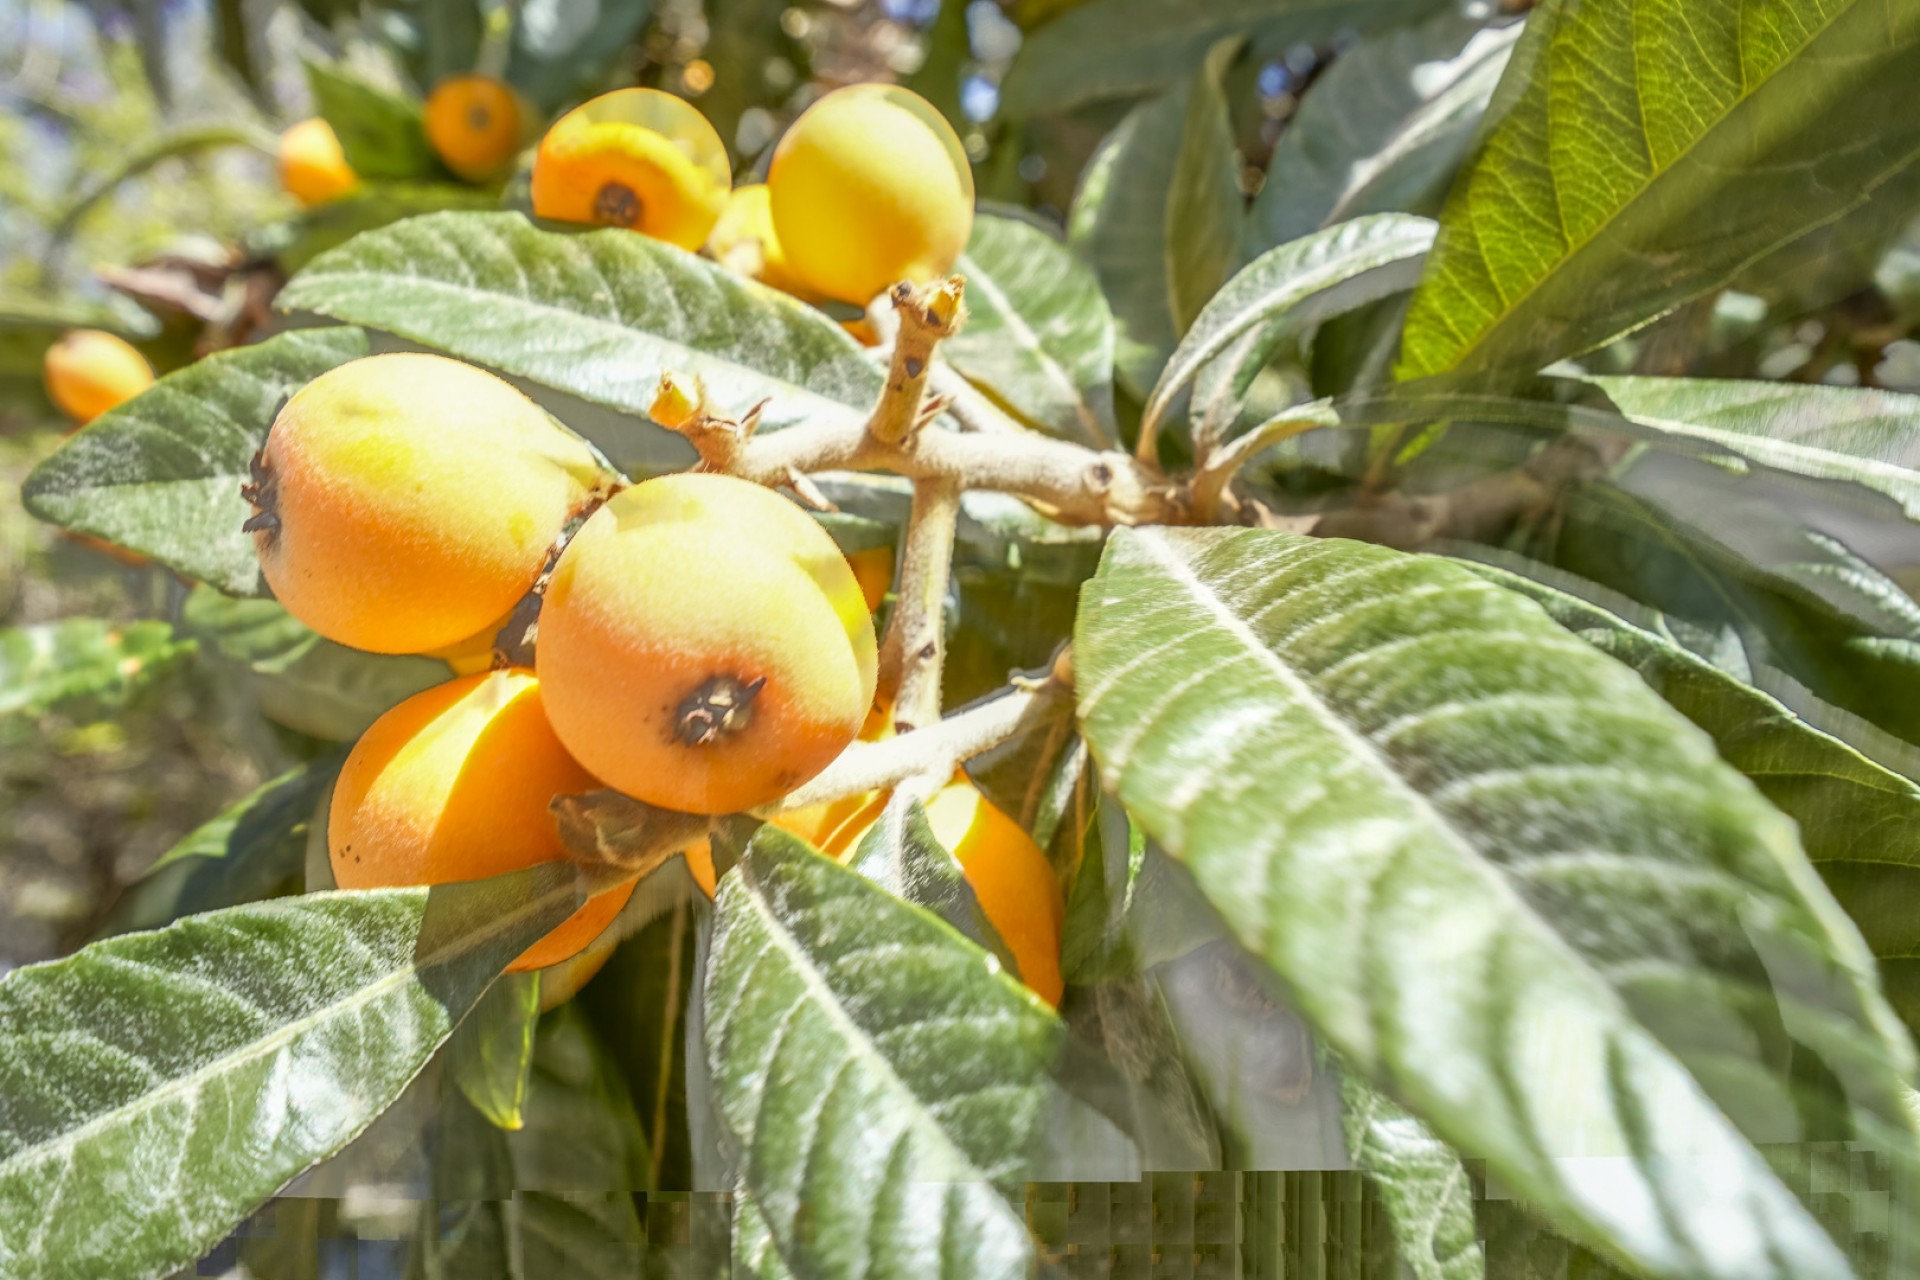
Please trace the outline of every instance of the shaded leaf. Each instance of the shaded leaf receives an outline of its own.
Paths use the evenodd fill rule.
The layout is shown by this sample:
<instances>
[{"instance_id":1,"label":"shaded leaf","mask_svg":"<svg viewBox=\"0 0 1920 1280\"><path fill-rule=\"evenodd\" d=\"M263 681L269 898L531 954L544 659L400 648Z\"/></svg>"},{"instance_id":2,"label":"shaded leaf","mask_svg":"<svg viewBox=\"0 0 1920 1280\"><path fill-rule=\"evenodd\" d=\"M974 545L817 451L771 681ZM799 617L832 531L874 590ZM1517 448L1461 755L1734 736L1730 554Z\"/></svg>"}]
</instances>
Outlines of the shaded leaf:
<instances>
[{"instance_id":1,"label":"shaded leaf","mask_svg":"<svg viewBox=\"0 0 1920 1280\"><path fill-rule=\"evenodd\" d=\"M103 706L118 705L176 667L196 649L193 639L180 635L165 621L118 622L78 618L23 627L0 629L0 715L43 712L71 700L85 699Z\"/></svg>"},{"instance_id":2,"label":"shaded leaf","mask_svg":"<svg viewBox=\"0 0 1920 1280\"><path fill-rule=\"evenodd\" d=\"M1018 117L1061 111L1093 99L1131 95L1162 88L1198 67L1209 49L1222 39L1255 31L1268 46L1327 42L1337 34L1425 15L1445 0L1206 0L1096 0L1079 6L1027 35L1002 86L1002 110Z\"/></svg>"},{"instance_id":3,"label":"shaded leaf","mask_svg":"<svg viewBox=\"0 0 1920 1280\"><path fill-rule=\"evenodd\" d=\"M1146 403L1144 422L1155 425L1207 365L1225 357L1242 337L1259 331L1251 348L1233 350L1232 365L1257 370L1287 334L1301 332L1329 317L1412 287L1433 238L1434 224L1427 219L1401 214L1382 214L1359 218L1274 248L1234 275L1204 308L1168 360Z\"/></svg>"},{"instance_id":4,"label":"shaded leaf","mask_svg":"<svg viewBox=\"0 0 1920 1280\"><path fill-rule=\"evenodd\" d=\"M342 1148L392 1102L501 968L585 901L584 879L569 866L549 866L482 884L307 896L191 917L159 931L100 941L67 959L14 971L0 986L0 1192L0 1270L20 1280L88 1275L157 1276L194 1261L293 1175Z\"/></svg>"},{"instance_id":5,"label":"shaded leaf","mask_svg":"<svg viewBox=\"0 0 1920 1280\"><path fill-rule=\"evenodd\" d=\"M364 184L353 192L301 212L294 218L260 228L247 241L249 252L273 258L287 274L295 273L320 254L347 242L357 235L414 216L447 210L494 208L498 202L492 195L465 185L419 181L383 181Z\"/></svg>"},{"instance_id":6,"label":"shaded leaf","mask_svg":"<svg viewBox=\"0 0 1920 1280\"><path fill-rule=\"evenodd\" d=\"M513 8L514 23L505 79L549 112L601 85L611 64L620 58L652 12L653 0L611 0L589 5L556 0L529 0Z\"/></svg>"},{"instance_id":7,"label":"shaded leaf","mask_svg":"<svg viewBox=\"0 0 1920 1280\"><path fill-rule=\"evenodd\" d=\"M182 573L234 594L258 592L260 576L252 539L239 528L252 512L240 489L281 403L311 378L369 353L365 334L356 328L296 330L245 348L214 354L171 374L71 437L29 475L21 491L26 508L41 519L130 548Z\"/></svg>"},{"instance_id":8,"label":"shaded leaf","mask_svg":"<svg viewBox=\"0 0 1920 1280\"><path fill-rule=\"evenodd\" d=\"M540 1015L541 983L538 973L509 973L501 976L455 1029L448 1046L453 1081L468 1101L488 1122L505 1131L523 1127L522 1114L533 1066L535 1030Z\"/></svg>"},{"instance_id":9,"label":"shaded leaf","mask_svg":"<svg viewBox=\"0 0 1920 1280\"><path fill-rule=\"evenodd\" d=\"M1353 1164L1376 1186L1392 1224L1398 1255L1415 1280L1477 1280L1487 1274L1486 1255L1478 1239L1474 1187L1459 1157L1416 1119L1347 1073L1341 1073L1340 1086L1348 1151Z\"/></svg>"},{"instance_id":10,"label":"shaded leaf","mask_svg":"<svg viewBox=\"0 0 1920 1280\"><path fill-rule=\"evenodd\" d=\"M1237 39L1227 39L1215 47L1189 88L1184 122L1165 211L1168 290L1176 332L1184 334L1230 274L1235 264L1244 203L1239 184L1239 162L1232 123L1222 81L1241 44Z\"/></svg>"},{"instance_id":11,"label":"shaded leaf","mask_svg":"<svg viewBox=\"0 0 1920 1280\"><path fill-rule=\"evenodd\" d=\"M1530 15L1500 91L1506 110L1448 200L1429 273L1414 297L1404 336L1401 375L1533 370L1607 341L1728 280L1750 260L1813 227L1838 218L1920 153L1920 119L1909 110L1912 60L1920 49L1920 7L1883 0L1746 0L1713 6L1669 0L1627 6L1549 0Z\"/></svg>"},{"instance_id":12,"label":"shaded leaf","mask_svg":"<svg viewBox=\"0 0 1920 1280\"><path fill-rule=\"evenodd\" d=\"M857 343L822 313L668 244L618 228L581 233L544 229L513 213L441 213L411 219L368 233L318 258L279 294L279 305L382 328L423 345L643 417L665 370L701 377L717 407L738 415L765 399L764 426L779 427L810 417L864 415L883 385L883 374L866 359Z\"/></svg>"},{"instance_id":13,"label":"shaded leaf","mask_svg":"<svg viewBox=\"0 0 1920 1280\"><path fill-rule=\"evenodd\" d=\"M1421 23L1368 36L1343 53L1316 79L1276 144L1265 182L1250 208L1248 236L1256 253L1354 216L1384 211L1434 212L1469 147L1521 26L1491 28L1459 12L1444 11Z\"/></svg>"},{"instance_id":14,"label":"shaded leaf","mask_svg":"<svg viewBox=\"0 0 1920 1280\"><path fill-rule=\"evenodd\" d=\"M414 179L434 174L440 167L424 131L421 104L376 86L339 67L310 59L304 66L319 115L332 126L351 169L362 179Z\"/></svg>"},{"instance_id":15,"label":"shaded leaf","mask_svg":"<svg viewBox=\"0 0 1920 1280\"><path fill-rule=\"evenodd\" d=\"M321 638L271 599L234 599L203 586L188 596L182 621L188 632L206 643L208 653L238 666L260 711L272 720L306 734L331 741L353 741L384 712L415 693L452 678L446 662L421 656L370 654Z\"/></svg>"},{"instance_id":16,"label":"shaded leaf","mask_svg":"<svg viewBox=\"0 0 1920 1280\"><path fill-rule=\"evenodd\" d=\"M1075 642L1081 721L1106 780L1137 819L1185 863L1241 942L1270 964L1341 1058L1513 1187L1559 1228L1660 1276L1847 1274L1840 1250L1769 1167L1755 1144L1851 1134L1908 1159L1912 1141L1900 1096L1913 1051L1872 982L1872 958L1806 863L1789 823L1634 675L1567 635L1533 604L1441 559L1275 532L1118 530L1084 599ZM1796 1062L1821 1061L1820 1080L1783 1067L1788 1042Z\"/></svg>"},{"instance_id":17,"label":"shaded leaf","mask_svg":"<svg viewBox=\"0 0 1920 1280\"><path fill-rule=\"evenodd\" d=\"M1033 1263L1025 1229L1002 1195L1025 1181L1028 1155L1054 1100L1047 1074L1060 1043L1060 1025L1037 998L989 964L981 951L923 910L898 902L867 880L768 826L721 888L705 1001L706 1041L715 1098L738 1150L739 1169L788 1267L800 1275L1026 1276Z\"/></svg>"},{"instance_id":18,"label":"shaded leaf","mask_svg":"<svg viewBox=\"0 0 1920 1280\"><path fill-rule=\"evenodd\" d=\"M1115 437L1112 397L1114 322L1096 276L1048 231L1024 218L983 212L976 215L968 248L954 267L967 281L968 324L942 344L939 352L960 372L1026 421L1056 435L1094 445L1111 444Z\"/></svg>"},{"instance_id":19,"label":"shaded leaf","mask_svg":"<svg viewBox=\"0 0 1920 1280\"><path fill-rule=\"evenodd\" d=\"M117 934L156 928L181 917L264 899L282 886L298 883L303 871L311 823L338 770L342 758L335 756L299 766L265 783L168 849L114 904L102 933Z\"/></svg>"}]
</instances>

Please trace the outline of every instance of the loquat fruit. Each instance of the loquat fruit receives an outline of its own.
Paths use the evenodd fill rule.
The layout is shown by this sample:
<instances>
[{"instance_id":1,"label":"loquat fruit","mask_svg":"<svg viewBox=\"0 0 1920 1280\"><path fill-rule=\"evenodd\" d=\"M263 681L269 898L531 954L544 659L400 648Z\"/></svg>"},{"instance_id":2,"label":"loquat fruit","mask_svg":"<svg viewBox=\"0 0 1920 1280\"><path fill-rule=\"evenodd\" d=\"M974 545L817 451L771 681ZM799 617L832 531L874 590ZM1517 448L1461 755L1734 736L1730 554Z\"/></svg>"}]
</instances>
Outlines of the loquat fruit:
<instances>
[{"instance_id":1,"label":"loquat fruit","mask_svg":"<svg viewBox=\"0 0 1920 1280\"><path fill-rule=\"evenodd\" d=\"M602 95L565 114L540 142L531 177L531 196L535 215L555 220L630 228L695 252L706 242L726 204L732 178L724 146L707 119L683 100L655 89L629 88Z\"/></svg>"},{"instance_id":2,"label":"loquat fruit","mask_svg":"<svg viewBox=\"0 0 1920 1280\"><path fill-rule=\"evenodd\" d=\"M415 695L385 713L366 731L346 760L334 790L328 817L329 857L335 881L343 890L442 884L500 875L566 857L549 805L556 795L590 791L598 784L564 749L547 721L536 676L522 668L461 677ZM606 929L635 888L631 881L598 894L508 966L512 972L544 968L576 955Z\"/></svg>"},{"instance_id":3,"label":"loquat fruit","mask_svg":"<svg viewBox=\"0 0 1920 1280\"><path fill-rule=\"evenodd\" d=\"M917 95L896 86L869 84L835 89L808 108L787 131L776 148L767 179L772 221L789 266L803 282L826 297L862 306L901 280L921 282L946 274L965 247L971 231L974 194L971 170L957 136L937 110Z\"/></svg>"},{"instance_id":4,"label":"loquat fruit","mask_svg":"<svg viewBox=\"0 0 1920 1280\"><path fill-rule=\"evenodd\" d=\"M1050 1004L1057 1006L1064 989L1060 966L1065 906L1059 883L1046 856L1027 831L962 776L947 784L924 807L933 835L954 854L988 921L992 923L1014 960L1026 985ZM855 852L881 814L876 808L864 824L836 834L831 853L838 858Z\"/></svg>"},{"instance_id":5,"label":"loquat fruit","mask_svg":"<svg viewBox=\"0 0 1920 1280\"><path fill-rule=\"evenodd\" d=\"M304 206L312 207L350 193L359 187L359 179L348 163L338 137L325 118L313 117L293 125L282 133L279 145L279 170L283 188Z\"/></svg>"},{"instance_id":6,"label":"loquat fruit","mask_svg":"<svg viewBox=\"0 0 1920 1280\"><path fill-rule=\"evenodd\" d=\"M99 330L83 329L68 332L46 350L43 361L43 381L50 399L64 413L82 425L139 394L156 381L152 367L139 351L118 336Z\"/></svg>"},{"instance_id":7,"label":"loquat fruit","mask_svg":"<svg viewBox=\"0 0 1920 1280\"><path fill-rule=\"evenodd\" d=\"M596 499L606 478L591 450L508 383L478 368L432 354L396 353L357 359L317 377L292 397L277 415L255 464L254 483L244 490L257 509L248 521L263 572L276 597L293 615L328 639L375 653L418 653L466 641L508 613L537 580L551 547L569 519Z\"/></svg>"},{"instance_id":8,"label":"loquat fruit","mask_svg":"<svg viewBox=\"0 0 1920 1280\"><path fill-rule=\"evenodd\" d=\"M734 188L723 211L708 240L707 249L715 259L733 271L792 295L806 298L812 294L789 266L772 224L768 187L763 184L751 184Z\"/></svg>"},{"instance_id":9,"label":"loquat fruit","mask_svg":"<svg viewBox=\"0 0 1920 1280\"><path fill-rule=\"evenodd\" d=\"M585 522L560 558L545 591L536 660L553 726L575 756L609 786L660 807L695 813L731 813L772 801L818 773L855 737L873 700L878 662L872 624L852 570L829 536L795 505L762 487L724 475L689 473L658 477L622 491Z\"/></svg>"},{"instance_id":10,"label":"loquat fruit","mask_svg":"<svg viewBox=\"0 0 1920 1280\"><path fill-rule=\"evenodd\" d=\"M511 163L521 144L527 112L511 87L499 80L482 74L452 76L440 82L426 100L423 113L425 133L431 146L451 171L470 182L484 182L500 176Z\"/></svg>"},{"instance_id":11,"label":"loquat fruit","mask_svg":"<svg viewBox=\"0 0 1920 1280\"><path fill-rule=\"evenodd\" d=\"M879 546L851 553L847 558L858 582L869 612L878 609L893 581L895 562L894 548L890 546Z\"/></svg>"}]
</instances>

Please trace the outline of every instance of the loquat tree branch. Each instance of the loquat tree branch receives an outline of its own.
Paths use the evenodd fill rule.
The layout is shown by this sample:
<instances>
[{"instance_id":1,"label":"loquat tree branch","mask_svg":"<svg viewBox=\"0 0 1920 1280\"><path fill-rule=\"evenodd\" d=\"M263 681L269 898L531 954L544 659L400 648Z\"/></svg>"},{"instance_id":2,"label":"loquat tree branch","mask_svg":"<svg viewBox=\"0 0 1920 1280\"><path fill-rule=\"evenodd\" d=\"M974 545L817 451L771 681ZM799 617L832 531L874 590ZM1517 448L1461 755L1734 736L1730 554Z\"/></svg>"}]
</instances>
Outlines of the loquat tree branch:
<instances>
[{"instance_id":1,"label":"loquat tree branch","mask_svg":"<svg viewBox=\"0 0 1920 1280\"><path fill-rule=\"evenodd\" d=\"M916 481L901 568L897 600L880 653L879 704L891 704L894 729L901 733L927 726L940 718L945 646L944 610L951 577L951 565L960 507L961 488L955 480L940 478Z\"/></svg>"}]
</instances>

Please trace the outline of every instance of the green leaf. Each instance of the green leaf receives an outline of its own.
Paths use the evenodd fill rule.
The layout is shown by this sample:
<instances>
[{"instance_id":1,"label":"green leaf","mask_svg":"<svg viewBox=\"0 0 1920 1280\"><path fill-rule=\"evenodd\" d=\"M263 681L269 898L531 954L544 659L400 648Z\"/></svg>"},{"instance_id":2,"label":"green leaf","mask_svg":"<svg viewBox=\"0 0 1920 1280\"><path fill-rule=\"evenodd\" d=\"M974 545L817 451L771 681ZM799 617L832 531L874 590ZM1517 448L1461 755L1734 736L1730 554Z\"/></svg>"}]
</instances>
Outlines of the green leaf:
<instances>
[{"instance_id":1,"label":"green leaf","mask_svg":"<svg viewBox=\"0 0 1920 1280\"><path fill-rule=\"evenodd\" d=\"M743 1182L736 1186L733 1195L734 1214L730 1261L735 1275L754 1280L791 1280L793 1273L782 1259L767 1222L749 1186Z\"/></svg>"},{"instance_id":2,"label":"green leaf","mask_svg":"<svg viewBox=\"0 0 1920 1280\"><path fill-rule=\"evenodd\" d=\"M1920 520L1920 439L1914 428L1920 421L1920 397L1875 389L1746 380L1597 376L1586 379L1602 390L1617 409L1636 423L1724 450L1757 463L1801 476L1854 482L1899 501L1909 519Z\"/></svg>"},{"instance_id":3,"label":"green leaf","mask_svg":"<svg viewBox=\"0 0 1920 1280\"><path fill-rule=\"evenodd\" d=\"M522 1112L533 1068L535 1029L540 1017L541 983L538 973L508 973L498 979L455 1030L448 1047L454 1082L472 1106L497 1128L515 1131L523 1126Z\"/></svg>"},{"instance_id":4,"label":"green leaf","mask_svg":"<svg viewBox=\"0 0 1920 1280\"><path fill-rule=\"evenodd\" d=\"M1455 11L1442 11L1423 23L1368 36L1340 54L1312 86L1276 144L1265 181L1250 209L1248 236L1256 253L1361 214L1390 211L1433 212L1467 151L1521 27L1490 28Z\"/></svg>"},{"instance_id":5,"label":"green leaf","mask_svg":"<svg viewBox=\"0 0 1920 1280\"><path fill-rule=\"evenodd\" d=\"M439 172L439 165L424 132L421 104L376 86L340 68L309 59L304 66L318 112L333 127L349 165L362 180L422 178Z\"/></svg>"},{"instance_id":6,"label":"green leaf","mask_svg":"<svg viewBox=\"0 0 1920 1280\"><path fill-rule=\"evenodd\" d=\"M1910 1028L1920 1029L1920 931L1909 908L1920 894L1920 785L1870 760L1845 743L1800 720L1774 698L1746 684L1635 618L1629 602L1611 600L1605 608L1564 589L1494 565L1473 565L1473 572L1536 601L1562 626L1635 671L1665 701L1712 737L1722 757L1750 778L1771 801L1796 822L1808 855L1877 958L1890 1000Z\"/></svg>"},{"instance_id":7,"label":"green leaf","mask_svg":"<svg viewBox=\"0 0 1920 1280\"><path fill-rule=\"evenodd\" d=\"M1197 893L1190 879L1108 795L1098 800L1097 826L1100 838L1090 844L1080 860L1068 900L1062 950L1062 973L1068 983L1081 986L1153 968L1221 937L1219 918Z\"/></svg>"},{"instance_id":8,"label":"green leaf","mask_svg":"<svg viewBox=\"0 0 1920 1280\"><path fill-rule=\"evenodd\" d=\"M1346 30L1360 30L1421 16L1439 7L1445 0L1206 0L1094 0L1027 34L1002 86L1002 110L1017 117L1062 111L1094 99L1134 95L1159 89L1192 72L1219 40L1253 32L1269 47L1324 43Z\"/></svg>"},{"instance_id":9,"label":"green leaf","mask_svg":"<svg viewBox=\"0 0 1920 1280\"><path fill-rule=\"evenodd\" d=\"M272 720L306 734L331 741L353 741L383 713L411 695L453 678L450 668L440 660L418 656L368 654L322 638L269 599L235 599L203 586L189 594L182 618L187 631L205 642L210 653L238 666L260 711Z\"/></svg>"},{"instance_id":10,"label":"green leaf","mask_svg":"<svg viewBox=\"0 0 1920 1280\"><path fill-rule=\"evenodd\" d=\"M1233 143L1216 66L1209 65L1188 81L1133 109L1101 144L1083 174L1069 218L1069 245L1092 266L1118 325L1115 365L1124 384L1143 398L1195 313L1224 281L1232 263L1242 200L1233 173Z\"/></svg>"},{"instance_id":11,"label":"green leaf","mask_svg":"<svg viewBox=\"0 0 1920 1280\"><path fill-rule=\"evenodd\" d=\"M278 304L384 329L416 342L610 407L645 416L663 371L701 377L717 407L737 415L766 399L763 427L779 427L811 417L865 415L885 382L857 343L822 313L663 242L617 228L580 233L539 228L516 213L443 213L416 218L368 233L317 259L280 294Z\"/></svg>"},{"instance_id":12,"label":"green leaf","mask_svg":"<svg viewBox=\"0 0 1920 1280\"><path fill-rule=\"evenodd\" d=\"M1525 374L1625 333L1732 278L1748 261L1858 204L1920 152L1920 117L1911 111L1912 64L1920 48L1920 7L1886 0L1741 0L1711 5L1672 0L1626 5L1550 0L1532 11L1499 95L1509 107L1450 196L1427 277L1415 295L1403 339L1402 376L1503 371Z\"/></svg>"},{"instance_id":13,"label":"green leaf","mask_svg":"<svg viewBox=\"0 0 1920 1280\"><path fill-rule=\"evenodd\" d=\"M1300 332L1326 319L1412 287L1434 237L1434 223L1424 218L1399 214L1382 214L1360 217L1272 249L1233 276L1203 309L1167 362L1145 406L1142 430L1152 431L1180 393L1194 381L1204 367L1224 356L1244 335L1261 331L1251 350L1235 353L1238 363L1258 369L1287 334Z\"/></svg>"},{"instance_id":14,"label":"green leaf","mask_svg":"<svg viewBox=\"0 0 1920 1280\"><path fill-rule=\"evenodd\" d=\"M1510 1185L1567 1234L1663 1277L1848 1274L1837 1246L1772 1172L1754 1144L1851 1135L1907 1160L1913 1144L1901 1097L1913 1050L1872 982L1872 958L1806 863L1790 824L1633 674L1567 635L1535 605L1445 560L1270 531L1118 530L1083 600L1075 643L1081 722L1107 783L1150 834L1183 860L1240 941L1268 962L1341 1058ZM1697 1172L1670 1181L1676 1161Z\"/></svg>"},{"instance_id":15,"label":"green leaf","mask_svg":"<svg viewBox=\"0 0 1920 1280\"><path fill-rule=\"evenodd\" d=\"M863 878L769 826L722 885L705 993L706 1041L715 1099L736 1146L740 1171L787 1265L798 1275L1025 1277L1034 1263L1022 1221L1003 1197L1026 1181L1028 1157L1055 1100L1048 1074L1060 1045L1060 1025L1036 997L983 962L982 952L928 913L898 901Z\"/></svg>"},{"instance_id":16,"label":"green leaf","mask_svg":"<svg viewBox=\"0 0 1920 1280\"><path fill-rule=\"evenodd\" d=\"M297 883L303 870L311 823L338 770L342 757L334 756L294 768L263 785L187 835L163 854L116 902L102 933L117 934L156 928L186 916L266 898L282 885Z\"/></svg>"},{"instance_id":17,"label":"green leaf","mask_svg":"<svg viewBox=\"0 0 1920 1280\"><path fill-rule=\"evenodd\" d=\"M271 257L289 274L298 272L320 254L341 245L357 235L414 216L448 210L496 208L497 200L489 193L461 184L420 181L384 181L367 183L348 194L301 212L297 217L259 229L247 241L250 253Z\"/></svg>"},{"instance_id":18,"label":"green leaf","mask_svg":"<svg viewBox=\"0 0 1920 1280\"><path fill-rule=\"evenodd\" d=\"M969 319L960 332L943 343L939 353L958 370L1023 419L1055 435L1097 446L1111 445L1115 438L1112 396L1115 324L1096 275L1051 233L1025 218L982 211L976 215L970 243L954 269L966 278Z\"/></svg>"},{"instance_id":19,"label":"green leaf","mask_svg":"<svg viewBox=\"0 0 1920 1280\"><path fill-rule=\"evenodd\" d=\"M992 954L1002 970L1019 978L1018 964L991 920L987 917L955 854L934 833L921 802L903 791L896 791L864 837L845 859L847 867L901 900L926 909L970 941Z\"/></svg>"},{"instance_id":20,"label":"green leaf","mask_svg":"<svg viewBox=\"0 0 1920 1280\"><path fill-rule=\"evenodd\" d=\"M191 917L162 930L101 941L64 960L17 970L0 981L0 1169L0 1271L23 1280L81 1275L158 1276L191 1263L291 1177L345 1146L395 1099L498 971L585 900L584 878L570 866L554 865L476 885L307 896Z\"/></svg>"},{"instance_id":21,"label":"green leaf","mask_svg":"<svg viewBox=\"0 0 1920 1280\"><path fill-rule=\"evenodd\" d=\"M43 712L70 700L82 699L115 707L172 670L194 651L194 640L180 635L168 623L156 621L125 623L81 618L0 630L0 715Z\"/></svg>"},{"instance_id":22,"label":"green leaf","mask_svg":"<svg viewBox=\"0 0 1920 1280\"><path fill-rule=\"evenodd\" d=\"M1485 1251L1478 1240L1474 1187L1459 1157L1415 1118L1344 1071L1340 1076L1344 1130L1352 1166L1361 1171L1378 1190L1392 1224L1398 1255L1415 1280L1479 1280L1487 1274Z\"/></svg>"},{"instance_id":23,"label":"green leaf","mask_svg":"<svg viewBox=\"0 0 1920 1280\"><path fill-rule=\"evenodd\" d=\"M27 509L41 519L133 549L177 571L234 594L254 594L261 586L253 540L240 529L252 509L239 493L280 404L308 380L369 352L365 333L353 328L295 330L251 346L209 356L169 375L70 438L29 475L21 491Z\"/></svg>"},{"instance_id":24,"label":"green leaf","mask_svg":"<svg viewBox=\"0 0 1920 1280\"><path fill-rule=\"evenodd\" d=\"M570 4L560 0L531 0L513 8L514 23L505 79L549 112L603 85L611 64L619 60L652 13L652 0L606 0L592 5Z\"/></svg>"}]
</instances>

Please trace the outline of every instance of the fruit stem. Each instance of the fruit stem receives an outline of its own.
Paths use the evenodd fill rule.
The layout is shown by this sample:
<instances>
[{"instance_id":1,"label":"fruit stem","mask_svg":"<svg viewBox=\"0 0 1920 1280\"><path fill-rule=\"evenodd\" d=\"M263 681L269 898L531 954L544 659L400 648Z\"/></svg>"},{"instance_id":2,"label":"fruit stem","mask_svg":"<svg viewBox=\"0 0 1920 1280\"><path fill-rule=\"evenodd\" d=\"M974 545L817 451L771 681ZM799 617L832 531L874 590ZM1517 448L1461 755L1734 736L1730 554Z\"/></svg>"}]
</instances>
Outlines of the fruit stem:
<instances>
[{"instance_id":1,"label":"fruit stem","mask_svg":"<svg viewBox=\"0 0 1920 1280\"><path fill-rule=\"evenodd\" d=\"M961 495L960 482L949 478L933 478L916 481L902 560L898 599L880 651L879 700L893 705L893 727L898 734L933 724L940 716L945 647L944 609L948 592Z\"/></svg>"},{"instance_id":2,"label":"fruit stem","mask_svg":"<svg viewBox=\"0 0 1920 1280\"><path fill-rule=\"evenodd\" d=\"M903 282L893 288L890 297L899 319L886 387L867 424L867 433L881 445L899 445L915 434L924 420L923 399L938 342L958 331L965 321L964 282L960 276L951 276L919 287Z\"/></svg>"}]
</instances>

